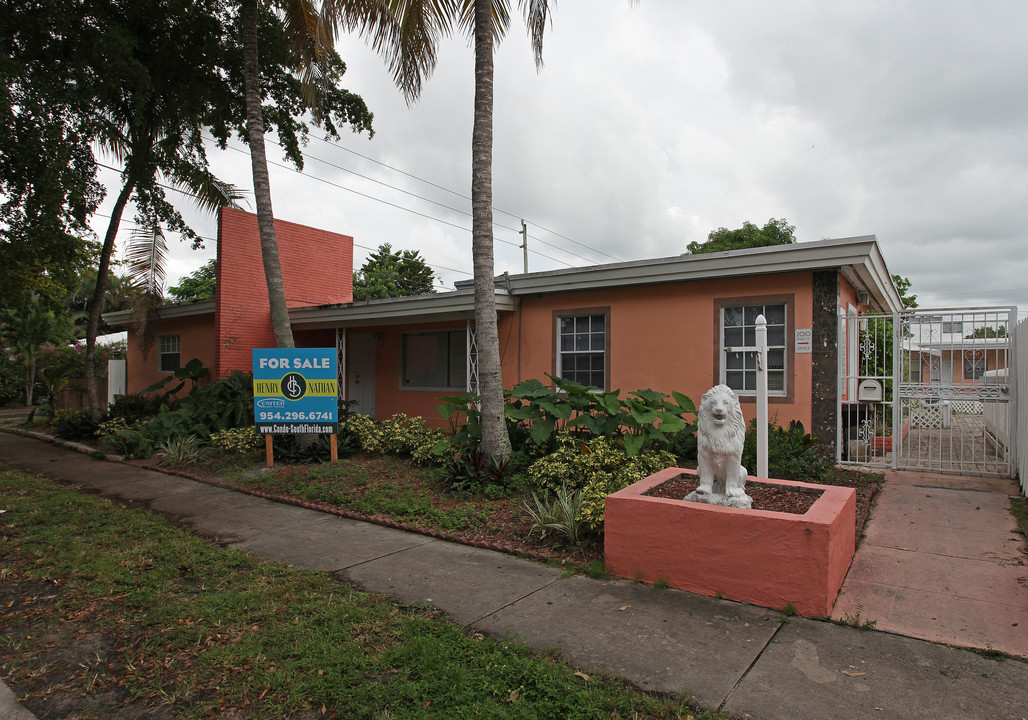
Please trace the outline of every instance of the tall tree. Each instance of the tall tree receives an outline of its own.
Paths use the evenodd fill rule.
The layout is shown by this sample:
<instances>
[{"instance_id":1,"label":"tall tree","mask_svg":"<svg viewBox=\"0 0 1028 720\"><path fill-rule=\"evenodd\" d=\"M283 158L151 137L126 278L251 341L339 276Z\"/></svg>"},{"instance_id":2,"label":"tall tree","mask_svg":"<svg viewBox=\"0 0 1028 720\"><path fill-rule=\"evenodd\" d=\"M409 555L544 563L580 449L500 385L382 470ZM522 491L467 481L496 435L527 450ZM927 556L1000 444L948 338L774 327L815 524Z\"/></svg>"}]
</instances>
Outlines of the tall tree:
<instances>
[{"instance_id":1,"label":"tall tree","mask_svg":"<svg viewBox=\"0 0 1028 720\"><path fill-rule=\"evenodd\" d=\"M89 234L88 219L104 196L91 146L93 135L92 122L76 110L88 95L89 73L88 51L98 38L88 36L81 5L57 0L36 0L31 3L0 3L0 152L0 263L5 277L0 286L0 306L9 309L26 306L27 298L34 297L50 309L58 309L65 296L74 290L78 273L94 261L95 245L83 239Z\"/></svg>"},{"instance_id":2,"label":"tall tree","mask_svg":"<svg viewBox=\"0 0 1028 720\"><path fill-rule=\"evenodd\" d=\"M101 249L95 290L90 306L86 335L86 383L90 409L96 418L103 412L95 370L96 338L111 259L122 216L130 200L135 204L138 225L153 230L152 238L163 237L156 230L162 223L200 242L173 204L167 201L162 180L190 193L201 208L212 211L235 200L239 195L210 172L201 131L209 127L219 138L228 135L228 116L224 106L229 93L221 69L227 13L223 0L197 0L193 2L144 3L123 0L99 5L96 15L104 28L107 41L122 50L111 58L97 58L97 65L116 74L95 85L100 145L122 163L121 185Z\"/></svg>"},{"instance_id":3,"label":"tall tree","mask_svg":"<svg viewBox=\"0 0 1028 720\"><path fill-rule=\"evenodd\" d=\"M741 228L732 230L722 227L710 232L706 242L691 242L686 250L691 254L699 254L796 243L795 227L788 224L786 220L772 218L761 228L746 220Z\"/></svg>"},{"instance_id":4,"label":"tall tree","mask_svg":"<svg viewBox=\"0 0 1028 720\"><path fill-rule=\"evenodd\" d=\"M510 25L511 0L326 0L327 18L341 20L345 28L358 30L369 37L374 47L385 54L396 83L410 102L420 94L422 78L431 74L435 64L438 40L450 32L455 22L473 42L475 62L474 119L472 137L472 244L480 403L482 422L482 449L489 457L506 457L511 450L505 422L495 296L492 214L492 172L494 52ZM547 0L519 0L533 47L537 69L542 67L542 46L549 6Z\"/></svg>"},{"instance_id":5,"label":"tall tree","mask_svg":"<svg viewBox=\"0 0 1028 720\"><path fill-rule=\"evenodd\" d=\"M261 32L261 11L258 0L240 0L240 35L242 48L243 96L245 100L246 140L249 145L261 250L277 347L295 347L289 320L274 223L274 216L265 144L265 132L270 120L277 130L288 157L301 169L303 163L296 137L297 123L281 111L281 96L272 96L273 104L264 105L263 101L277 86L262 81L262 68L269 43L290 56L290 68L296 72L289 78L290 88L302 90L291 97L303 99L301 104L293 103L292 109L310 110L313 121L334 137L338 137L335 123L348 123L356 133L366 129L371 133L372 116L360 98L338 87L346 67L332 48L333 40L331 26L321 22L312 0L283 0L284 22L271 34Z\"/></svg>"},{"instance_id":6,"label":"tall tree","mask_svg":"<svg viewBox=\"0 0 1028 720\"><path fill-rule=\"evenodd\" d=\"M209 171L202 132L209 131L223 148L232 130L245 136L245 115L243 58L239 43L241 21L238 0L94 0L82 3L36 0L32 3L0 4L0 41L12 54L0 66L18 74L15 81L8 80L3 97L8 118L18 119L20 97L36 87L52 117L67 122L57 133L74 152L86 152L81 163L71 151L64 166L76 171L60 173L63 155L51 164L64 196L47 195L46 211L33 214L48 220L58 212L83 224L96 205L95 190L88 184L72 185L78 170L88 179L96 176L91 146L97 145L122 164L121 184L99 256L97 278L87 325L87 353L92 359L110 261L122 215L130 203L135 207L137 223L146 230L152 247L141 247L141 257L155 257L160 225L200 242L165 196L166 183L193 194L200 206L211 210L234 199L234 190L216 179ZM257 27L266 50L258 68L258 108L266 123L274 128L287 156L302 167L300 147L306 136L310 106L297 73L297 54L288 44L281 20L269 7L258 8ZM371 115L360 98L338 87L345 66L335 53L323 52L317 122L329 135L337 135L336 123L349 123L356 131L370 128ZM18 189L16 170L30 178L29 189L45 186L31 179L36 166L0 131L0 148L17 161L0 169L1 190ZM95 377L87 376L93 412L100 412ZM54 264L40 275L57 275L61 270L56 252L49 257ZM141 274L152 287L154 275L143 267Z\"/></svg>"},{"instance_id":7,"label":"tall tree","mask_svg":"<svg viewBox=\"0 0 1028 720\"><path fill-rule=\"evenodd\" d=\"M186 302L211 299L215 298L216 285L217 259L212 259L189 275L182 278L177 286L170 287L167 294L176 302Z\"/></svg>"},{"instance_id":8,"label":"tall tree","mask_svg":"<svg viewBox=\"0 0 1028 720\"><path fill-rule=\"evenodd\" d=\"M917 296L910 293L911 283L909 279L894 273L891 277L903 304L904 308L910 309L914 309L918 307Z\"/></svg>"},{"instance_id":9,"label":"tall tree","mask_svg":"<svg viewBox=\"0 0 1028 720\"><path fill-rule=\"evenodd\" d=\"M434 273L417 250L393 251L390 244L386 243L370 254L358 272L354 273L353 294L356 299L378 299L434 293Z\"/></svg>"}]
</instances>

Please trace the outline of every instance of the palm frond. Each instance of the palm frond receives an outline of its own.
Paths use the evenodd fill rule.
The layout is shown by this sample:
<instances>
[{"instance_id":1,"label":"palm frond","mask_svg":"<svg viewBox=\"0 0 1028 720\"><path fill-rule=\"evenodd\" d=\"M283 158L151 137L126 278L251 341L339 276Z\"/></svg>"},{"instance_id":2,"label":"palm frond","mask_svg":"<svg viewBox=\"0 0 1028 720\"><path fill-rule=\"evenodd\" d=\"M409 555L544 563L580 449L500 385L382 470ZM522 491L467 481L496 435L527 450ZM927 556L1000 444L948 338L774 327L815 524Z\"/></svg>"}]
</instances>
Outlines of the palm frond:
<instances>
[{"instance_id":1,"label":"palm frond","mask_svg":"<svg viewBox=\"0 0 1028 720\"><path fill-rule=\"evenodd\" d=\"M146 294L162 296L165 277L165 264L168 250L166 239L160 225L153 221L147 228L141 225L134 231L126 248L126 275L131 285Z\"/></svg>"},{"instance_id":2,"label":"palm frond","mask_svg":"<svg viewBox=\"0 0 1028 720\"><path fill-rule=\"evenodd\" d=\"M419 97L424 80L431 76L436 63L439 39L451 32L458 13L458 0L325 0L322 6L322 19L326 25L364 36L376 52L383 56L396 84L409 104Z\"/></svg>"},{"instance_id":3,"label":"palm frond","mask_svg":"<svg viewBox=\"0 0 1028 720\"><path fill-rule=\"evenodd\" d=\"M161 319L159 309L163 303L163 295L146 292L140 294L132 308L131 319L130 323L132 332L136 335L139 349L144 360L156 342L158 337Z\"/></svg>"},{"instance_id":4,"label":"palm frond","mask_svg":"<svg viewBox=\"0 0 1028 720\"><path fill-rule=\"evenodd\" d=\"M163 302L163 285L165 277L165 263L167 255L167 243L163 231L155 221L148 229L142 226L134 231L126 248L126 276L131 286L139 292L131 310L131 326L138 339L138 346L145 360L157 339L160 321L159 309Z\"/></svg>"},{"instance_id":5,"label":"palm frond","mask_svg":"<svg viewBox=\"0 0 1028 720\"><path fill-rule=\"evenodd\" d=\"M550 2L546 0L528 0L521 3L524 11L526 24L532 44L537 69L541 69L543 65L542 51L544 34L549 11Z\"/></svg>"},{"instance_id":6,"label":"palm frond","mask_svg":"<svg viewBox=\"0 0 1028 720\"><path fill-rule=\"evenodd\" d=\"M244 197L243 193L236 187L215 177L208 168L191 162L176 162L172 167L166 168L164 173L174 185L192 194L196 203L202 210L213 213L223 206L237 207L236 201Z\"/></svg>"},{"instance_id":7,"label":"palm frond","mask_svg":"<svg viewBox=\"0 0 1028 720\"><path fill-rule=\"evenodd\" d=\"M492 0L492 25L490 29L493 36L494 53L505 35L510 23L510 5L509 0ZM460 11L459 28L470 38L474 38L475 22L475 9L477 0L464 0Z\"/></svg>"}]
</instances>

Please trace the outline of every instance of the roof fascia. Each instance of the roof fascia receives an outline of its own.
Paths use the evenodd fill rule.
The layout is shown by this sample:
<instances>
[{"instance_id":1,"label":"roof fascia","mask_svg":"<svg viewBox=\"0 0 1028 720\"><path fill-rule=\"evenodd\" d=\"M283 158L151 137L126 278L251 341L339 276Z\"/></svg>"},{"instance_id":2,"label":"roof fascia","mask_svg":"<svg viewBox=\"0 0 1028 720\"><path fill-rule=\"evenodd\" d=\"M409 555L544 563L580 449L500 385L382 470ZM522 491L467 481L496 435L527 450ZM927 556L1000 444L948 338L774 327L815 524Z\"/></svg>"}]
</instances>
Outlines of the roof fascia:
<instances>
[{"instance_id":1,"label":"roof fascia","mask_svg":"<svg viewBox=\"0 0 1028 720\"><path fill-rule=\"evenodd\" d=\"M625 286L750 276L760 274L798 272L867 264L868 256L880 255L874 235L858 237L697 255L684 255L664 258L510 276L506 279L513 294L560 292L590 289L600 286ZM861 274L870 278L876 273L868 271Z\"/></svg>"},{"instance_id":2,"label":"roof fascia","mask_svg":"<svg viewBox=\"0 0 1028 720\"><path fill-rule=\"evenodd\" d=\"M474 294L463 291L448 293L366 301L334 305L294 308L289 310L290 322L298 326L311 329L330 327L355 327L474 319ZM497 312L513 312L516 307L516 299L505 291L495 291L495 298Z\"/></svg>"},{"instance_id":3,"label":"roof fascia","mask_svg":"<svg viewBox=\"0 0 1028 720\"><path fill-rule=\"evenodd\" d=\"M159 315L162 320L211 314L215 313L215 299L185 303L162 305L158 310ZM102 314L102 317L107 324L113 327L125 327L131 322L132 310L121 310Z\"/></svg>"}]
</instances>

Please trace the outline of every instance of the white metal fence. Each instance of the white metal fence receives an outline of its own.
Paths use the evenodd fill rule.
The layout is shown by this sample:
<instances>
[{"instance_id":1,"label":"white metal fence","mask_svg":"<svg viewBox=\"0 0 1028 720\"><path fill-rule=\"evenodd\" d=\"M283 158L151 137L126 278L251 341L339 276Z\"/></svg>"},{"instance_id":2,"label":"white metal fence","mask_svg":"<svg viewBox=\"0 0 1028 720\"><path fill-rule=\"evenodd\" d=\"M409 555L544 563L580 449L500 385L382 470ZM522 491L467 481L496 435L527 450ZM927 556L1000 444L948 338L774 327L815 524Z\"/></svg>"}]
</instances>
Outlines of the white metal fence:
<instances>
[{"instance_id":1,"label":"white metal fence","mask_svg":"<svg viewBox=\"0 0 1028 720\"><path fill-rule=\"evenodd\" d=\"M1025 466L1025 442L1020 442L1018 429L1026 427L1023 403L1017 416L1017 387L1026 387L1024 360L1017 366L1013 333L1017 308L969 308L909 311L898 315L840 315L839 336L839 377L840 383L839 460L845 463L1011 477Z\"/></svg>"},{"instance_id":2,"label":"white metal fence","mask_svg":"<svg viewBox=\"0 0 1028 720\"><path fill-rule=\"evenodd\" d=\"M1028 440L1025 436L1024 429L1028 429L1028 401L1019 401L1016 406L1016 419L1015 428L1022 428L1014 435L1021 435L1015 440L1017 451L1017 469L1023 495L1028 495ZM1028 388L1028 354L1023 343L1028 342L1028 318L1017 323L1014 335L1014 339L1017 387L1021 389L1022 395Z\"/></svg>"}]
</instances>

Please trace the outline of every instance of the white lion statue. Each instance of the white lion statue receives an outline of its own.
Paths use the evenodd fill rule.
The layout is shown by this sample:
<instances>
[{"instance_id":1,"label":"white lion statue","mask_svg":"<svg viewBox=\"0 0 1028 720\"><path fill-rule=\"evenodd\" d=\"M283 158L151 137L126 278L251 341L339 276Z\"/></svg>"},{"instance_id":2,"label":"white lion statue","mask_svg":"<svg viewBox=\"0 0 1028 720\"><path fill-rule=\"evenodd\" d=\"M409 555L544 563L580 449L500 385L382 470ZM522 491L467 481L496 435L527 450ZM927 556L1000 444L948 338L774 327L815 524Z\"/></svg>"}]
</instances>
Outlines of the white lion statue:
<instances>
[{"instance_id":1,"label":"white lion statue","mask_svg":"<svg viewBox=\"0 0 1028 720\"><path fill-rule=\"evenodd\" d=\"M748 509L752 507L752 500L745 492L747 470L741 463L746 428L738 397L734 391L722 383L710 389L703 395L698 412L697 422L699 487L683 499L687 500Z\"/></svg>"}]
</instances>

